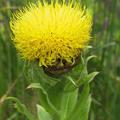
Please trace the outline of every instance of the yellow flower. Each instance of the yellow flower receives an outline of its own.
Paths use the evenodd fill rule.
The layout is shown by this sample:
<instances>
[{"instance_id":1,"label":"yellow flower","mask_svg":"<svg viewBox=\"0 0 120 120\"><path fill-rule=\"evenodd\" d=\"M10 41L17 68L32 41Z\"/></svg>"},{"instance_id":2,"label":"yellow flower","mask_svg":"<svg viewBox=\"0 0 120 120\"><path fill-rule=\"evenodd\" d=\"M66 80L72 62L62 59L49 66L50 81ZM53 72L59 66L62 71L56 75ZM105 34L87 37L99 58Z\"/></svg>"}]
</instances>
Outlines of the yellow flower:
<instances>
[{"instance_id":1,"label":"yellow flower","mask_svg":"<svg viewBox=\"0 0 120 120\"><path fill-rule=\"evenodd\" d=\"M90 38L90 34L92 22L92 19L90 13L86 9L81 7L80 3L76 2L71 2L65 3L64 0L60 3L61 2L51 0L51 3L43 2L44 3L38 2L36 4L32 3L27 6L24 8L16 12L13 16L10 21L10 26L13 33L13 37L12 37L17 50L18 50L22 57L28 60L34 60L38 59L41 66L51 66L56 65L58 60L62 63L64 61L65 61L70 64L74 62L76 58L80 55L81 51L86 45L88 42Z\"/></svg>"}]
</instances>

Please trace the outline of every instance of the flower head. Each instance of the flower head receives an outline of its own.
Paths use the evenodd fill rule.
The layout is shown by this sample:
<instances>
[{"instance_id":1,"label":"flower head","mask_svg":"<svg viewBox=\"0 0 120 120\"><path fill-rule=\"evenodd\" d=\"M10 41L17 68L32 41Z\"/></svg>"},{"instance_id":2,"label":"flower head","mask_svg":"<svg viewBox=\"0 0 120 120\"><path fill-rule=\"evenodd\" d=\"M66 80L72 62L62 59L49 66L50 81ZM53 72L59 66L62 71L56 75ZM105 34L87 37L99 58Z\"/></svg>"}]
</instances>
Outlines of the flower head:
<instances>
[{"instance_id":1,"label":"flower head","mask_svg":"<svg viewBox=\"0 0 120 120\"><path fill-rule=\"evenodd\" d=\"M92 22L91 16L88 11L84 8L81 7L80 3L76 2L66 2L63 0L61 3L57 1L51 0L51 3L43 2L38 2L35 4L32 3L15 13L12 18L10 22L11 29L13 33L13 40L16 47L16 48L22 56L24 58L30 60L34 60L38 59L41 66L51 66L55 65L59 62L61 65L65 62L64 61L70 64L74 62L76 58L80 55L81 51L86 45L88 42L90 38L90 34Z\"/></svg>"}]
</instances>

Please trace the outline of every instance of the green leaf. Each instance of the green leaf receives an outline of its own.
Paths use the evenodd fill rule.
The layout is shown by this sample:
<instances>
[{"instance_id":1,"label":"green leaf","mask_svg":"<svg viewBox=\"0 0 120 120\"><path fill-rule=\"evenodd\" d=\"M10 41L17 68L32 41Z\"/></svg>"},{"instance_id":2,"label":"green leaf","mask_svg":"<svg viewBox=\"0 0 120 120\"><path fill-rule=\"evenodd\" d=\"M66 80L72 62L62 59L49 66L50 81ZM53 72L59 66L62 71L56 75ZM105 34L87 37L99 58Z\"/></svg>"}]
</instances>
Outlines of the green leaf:
<instances>
[{"instance_id":1,"label":"green leaf","mask_svg":"<svg viewBox=\"0 0 120 120\"><path fill-rule=\"evenodd\" d=\"M11 100L15 102L15 107L17 110L19 112L24 115L29 119L27 120L36 120L36 118L30 113L25 105L20 102L20 100L14 97L7 97L6 100Z\"/></svg>"},{"instance_id":2,"label":"green leaf","mask_svg":"<svg viewBox=\"0 0 120 120\"><path fill-rule=\"evenodd\" d=\"M85 66L84 68L81 72L79 78L76 80L72 80L74 79L68 76L65 78L68 80L67 84L64 89L66 90L64 91L70 91L74 90L78 88L82 85L87 82L91 82L98 73L99 72L93 72L89 74L88 75L86 69L87 69Z\"/></svg>"},{"instance_id":3,"label":"green leaf","mask_svg":"<svg viewBox=\"0 0 120 120\"><path fill-rule=\"evenodd\" d=\"M44 92L44 90L40 83L31 83L27 88L27 89L34 88L39 88L43 90Z\"/></svg>"},{"instance_id":4,"label":"green leaf","mask_svg":"<svg viewBox=\"0 0 120 120\"><path fill-rule=\"evenodd\" d=\"M79 87L84 83L84 78L88 75L87 71L87 67L84 62L83 58L81 56L81 60L82 64L78 65L77 66L74 70L74 72L71 72L71 75L67 75L65 76L68 81L67 80L67 85L65 87L65 91L70 91L74 90Z\"/></svg>"},{"instance_id":5,"label":"green leaf","mask_svg":"<svg viewBox=\"0 0 120 120\"><path fill-rule=\"evenodd\" d=\"M90 107L91 101L91 96L89 94L89 84L87 83L84 87L84 88L79 98L75 108L74 109L74 110L70 116L67 120L88 120L88 115Z\"/></svg>"},{"instance_id":6,"label":"green leaf","mask_svg":"<svg viewBox=\"0 0 120 120\"><path fill-rule=\"evenodd\" d=\"M42 94L40 94L40 100L41 100L41 103L43 101L43 104L41 105L46 106L47 108L50 107L50 109L51 109L58 114L59 114L58 111L55 106L53 105L53 103L50 101L49 96L47 92L41 85L40 83L32 83L27 88L37 88L40 89L42 91ZM47 101L47 103L45 101ZM47 105L47 104L49 104ZM50 105L48 106L48 105ZM42 100L43 99L43 100Z\"/></svg>"},{"instance_id":7,"label":"green leaf","mask_svg":"<svg viewBox=\"0 0 120 120\"><path fill-rule=\"evenodd\" d=\"M61 104L61 113L60 120L66 120L68 117L72 112L73 111L75 106L77 102L78 93L78 89L75 90L70 92L64 92L62 97Z\"/></svg>"},{"instance_id":8,"label":"green leaf","mask_svg":"<svg viewBox=\"0 0 120 120\"><path fill-rule=\"evenodd\" d=\"M39 120L52 120L52 117L51 116L42 106L38 105L37 106L37 113Z\"/></svg>"},{"instance_id":9,"label":"green leaf","mask_svg":"<svg viewBox=\"0 0 120 120\"><path fill-rule=\"evenodd\" d=\"M87 82L90 83L99 72L93 72L89 74L82 78L78 78L80 79L77 81L76 80L76 85L79 86L80 86Z\"/></svg>"},{"instance_id":10,"label":"green leaf","mask_svg":"<svg viewBox=\"0 0 120 120\"><path fill-rule=\"evenodd\" d=\"M86 63L87 64L92 58L96 58L98 56L92 55L88 57L87 56Z\"/></svg>"},{"instance_id":11,"label":"green leaf","mask_svg":"<svg viewBox=\"0 0 120 120\"><path fill-rule=\"evenodd\" d=\"M69 76L67 76L67 78L73 85L77 87L77 86L74 80Z\"/></svg>"},{"instance_id":12,"label":"green leaf","mask_svg":"<svg viewBox=\"0 0 120 120\"><path fill-rule=\"evenodd\" d=\"M89 74L88 75L86 78L87 81L90 82L92 81L99 72L93 72Z\"/></svg>"},{"instance_id":13,"label":"green leaf","mask_svg":"<svg viewBox=\"0 0 120 120\"><path fill-rule=\"evenodd\" d=\"M60 110L61 104L60 106L60 101L61 101L64 87L65 83L65 82L64 78L62 81L58 82L55 86L51 87L48 91L48 95L50 100L52 103L53 105L54 103L54 106L58 109L56 110Z\"/></svg>"}]
</instances>

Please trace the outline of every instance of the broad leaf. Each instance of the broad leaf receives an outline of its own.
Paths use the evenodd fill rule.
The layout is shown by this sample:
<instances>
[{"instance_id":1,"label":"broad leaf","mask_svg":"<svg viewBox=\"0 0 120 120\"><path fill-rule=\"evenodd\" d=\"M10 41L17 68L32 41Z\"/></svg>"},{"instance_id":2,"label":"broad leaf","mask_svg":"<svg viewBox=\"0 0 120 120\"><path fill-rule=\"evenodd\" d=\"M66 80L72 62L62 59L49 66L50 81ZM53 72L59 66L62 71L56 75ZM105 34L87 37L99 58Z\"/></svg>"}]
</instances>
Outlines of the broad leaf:
<instances>
[{"instance_id":1,"label":"broad leaf","mask_svg":"<svg viewBox=\"0 0 120 120\"><path fill-rule=\"evenodd\" d=\"M42 106L38 105L37 106L37 113L39 120L52 120L52 117L51 116Z\"/></svg>"},{"instance_id":2,"label":"broad leaf","mask_svg":"<svg viewBox=\"0 0 120 120\"><path fill-rule=\"evenodd\" d=\"M88 120L88 115L90 107L91 100L91 96L89 94L89 84L87 83L84 87L84 88L78 100L78 104L77 102L75 109L74 107L74 110L70 116L67 120Z\"/></svg>"},{"instance_id":3,"label":"broad leaf","mask_svg":"<svg viewBox=\"0 0 120 120\"><path fill-rule=\"evenodd\" d=\"M70 114L71 114L74 109L75 106L77 102L78 94L78 89L75 90L70 92L64 92L62 96L61 105L61 113L60 120L66 120Z\"/></svg>"},{"instance_id":4,"label":"broad leaf","mask_svg":"<svg viewBox=\"0 0 120 120\"><path fill-rule=\"evenodd\" d=\"M42 105L51 111L52 108L52 111L56 112L57 113L58 113L57 109L55 107L51 102L47 92L41 85L40 83L32 83L26 88L37 88L41 90L41 93L39 93L40 95L40 100L42 101L40 101Z\"/></svg>"}]
</instances>

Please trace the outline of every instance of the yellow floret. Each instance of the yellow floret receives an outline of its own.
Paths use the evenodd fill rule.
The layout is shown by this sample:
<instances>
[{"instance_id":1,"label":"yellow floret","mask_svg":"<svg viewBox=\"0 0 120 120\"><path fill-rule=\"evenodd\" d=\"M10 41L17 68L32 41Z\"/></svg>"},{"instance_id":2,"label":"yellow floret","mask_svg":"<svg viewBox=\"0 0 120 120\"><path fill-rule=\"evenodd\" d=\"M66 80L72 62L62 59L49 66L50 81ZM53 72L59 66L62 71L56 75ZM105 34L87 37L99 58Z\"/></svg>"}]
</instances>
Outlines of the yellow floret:
<instances>
[{"instance_id":1,"label":"yellow floret","mask_svg":"<svg viewBox=\"0 0 120 120\"><path fill-rule=\"evenodd\" d=\"M20 10L13 15L13 17L10 22L11 29L13 33L13 40L15 44L16 48L20 53L22 57L28 60L34 60L38 59L40 64L41 65L46 66L50 66L55 65L58 59L62 61L63 60L67 61L68 63L72 63L76 57L80 54L81 50L85 47L88 42L90 38L90 34L92 22L92 20L91 16L87 10L82 8L79 3L74 3L70 2L66 3L61 3L57 2L53 3L53 0L48 5L47 2L41 3L42 2L37 2L37 4L31 4L21 10Z\"/></svg>"}]
</instances>

